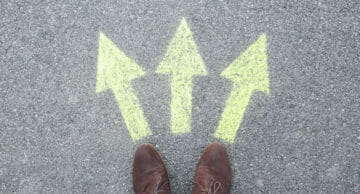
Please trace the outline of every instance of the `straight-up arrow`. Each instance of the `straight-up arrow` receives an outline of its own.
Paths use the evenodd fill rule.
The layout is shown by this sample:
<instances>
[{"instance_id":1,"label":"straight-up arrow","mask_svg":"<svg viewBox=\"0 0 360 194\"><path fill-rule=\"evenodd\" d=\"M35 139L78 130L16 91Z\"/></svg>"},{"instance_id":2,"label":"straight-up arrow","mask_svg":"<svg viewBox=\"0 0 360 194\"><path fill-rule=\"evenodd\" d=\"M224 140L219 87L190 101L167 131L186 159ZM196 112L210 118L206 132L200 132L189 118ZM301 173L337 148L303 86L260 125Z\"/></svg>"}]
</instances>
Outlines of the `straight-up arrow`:
<instances>
[{"instance_id":1,"label":"straight-up arrow","mask_svg":"<svg viewBox=\"0 0 360 194\"><path fill-rule=\"evenodd\" d=\"M236 133L240 125L251 96L254 91L261 91L269 94L269 84L267 66L266 43L266 37L264 34L243 53L226 69L220 75L233 81L233 85L231 93L226 103L218 128L215 133L214 136L229 142L233 142L236 136Z\"/></svg>"},{"instance_id":2,"label":"straight-up arrow","mask_svg":"<svg viewBox=\"0 0 360 194\"><path fill-rule=\"evenodd\" d=\"M171 95L172 95L170 108L171 110L171 131L174 133L185 133L191 131L192 87L192 77L196 75L208 75L203 61L199 53L191 31L188 26L184 18L183 18L173 39L171 40L164 58L160 63L155 73L170 74L171 78Z\"/></svg>"},{"instance_id":3,"label":"straight-up arrow","mask_svg":"<svg viewBox=\"0 0 360 194\"><path fill-rule=\"evenodd\" d=\"M145 73L134 61L129 58L108 38L100 31L99 41L98 58L97 74L96 91L97 93L102 92L108 89L112 89L119 108L131 137L133 141L138 140L153 133L150 130L146 121L138 99L133 88L131 86L131 81L136 78L143 76Z\"/></svg>"}]
</instances>

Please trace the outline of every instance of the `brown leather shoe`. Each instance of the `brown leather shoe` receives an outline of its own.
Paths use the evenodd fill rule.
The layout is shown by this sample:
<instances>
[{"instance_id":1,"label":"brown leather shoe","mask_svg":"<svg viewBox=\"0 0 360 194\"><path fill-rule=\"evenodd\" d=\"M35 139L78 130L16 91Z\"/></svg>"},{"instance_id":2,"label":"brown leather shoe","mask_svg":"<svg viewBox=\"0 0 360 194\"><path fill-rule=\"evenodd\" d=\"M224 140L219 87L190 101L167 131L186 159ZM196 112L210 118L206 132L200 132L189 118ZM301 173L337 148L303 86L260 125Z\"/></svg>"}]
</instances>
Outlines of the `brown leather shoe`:
<instances>
[{"instance_id":1,"label":"brown leather shoe","mask_svg":"<svg viewBox=\"0 0 360 194\"><path fill-rule=\"evenodd\" d=\"M142 144L137 150L135 154L133 165L133 172L132 176L133 182L133 187L135 194L170 194L170 185L168 176L166 168L164 163L160 156L155 147L150 144Z\"/></svg>"},{"instance_id":2,"label":"brown leather shoe","mask_svg":"<svg viewBox=\"0 0 360 194\"><path fill-rule=\"evenodd\" d=\"M231 172L230 163L225 148L220 144L216 143L212 143L206 148L201 157L198 164L195 175L194 181L193 194L202 194L206 193L209 194L230 194L231 178Z\"/></svg>"}]
</instances>

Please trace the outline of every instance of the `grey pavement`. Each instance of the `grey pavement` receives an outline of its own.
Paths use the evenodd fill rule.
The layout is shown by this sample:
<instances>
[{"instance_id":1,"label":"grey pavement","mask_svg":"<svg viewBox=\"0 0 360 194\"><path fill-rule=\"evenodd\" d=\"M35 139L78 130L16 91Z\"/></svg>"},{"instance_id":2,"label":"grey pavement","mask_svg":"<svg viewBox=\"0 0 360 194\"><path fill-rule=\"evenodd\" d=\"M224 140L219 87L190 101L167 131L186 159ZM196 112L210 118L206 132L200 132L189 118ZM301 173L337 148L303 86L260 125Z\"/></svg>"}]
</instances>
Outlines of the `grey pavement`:
<instances>
[{"instance_id":1,"label":"grey pavement","mask_svg":"<svg viewBox=\"0 0 360 194\"><path fill-rule=\"evenodd\" d=\"M220 77L220 73L263 33L267 35L268 68L270 84L270 96L258 91L253 94L234 143L223 142L230 156L232 167L232 193L360 193L360 2L355 0L311 1L250 1L203 1L65 1L35 0L31 1L1 0L0 8L0 193L132 193L131 170L134 152L141 143L148 142L157 146L167 165L173 193L190 193L196 164L203 150L210 142L217 141L213 136L232 85L231 81ZM191 133L180 135L170 134L170 92L169 77L154 73L182 17L187 20L210 75L194 77L192 127ZM95 93L98 40L100 30L104 32L117 46L140 65L147 72L144 77L134 80L133 84L154 135L136 142L132 141L111 90L101 93Z\"/></svg>"}]
</instances>

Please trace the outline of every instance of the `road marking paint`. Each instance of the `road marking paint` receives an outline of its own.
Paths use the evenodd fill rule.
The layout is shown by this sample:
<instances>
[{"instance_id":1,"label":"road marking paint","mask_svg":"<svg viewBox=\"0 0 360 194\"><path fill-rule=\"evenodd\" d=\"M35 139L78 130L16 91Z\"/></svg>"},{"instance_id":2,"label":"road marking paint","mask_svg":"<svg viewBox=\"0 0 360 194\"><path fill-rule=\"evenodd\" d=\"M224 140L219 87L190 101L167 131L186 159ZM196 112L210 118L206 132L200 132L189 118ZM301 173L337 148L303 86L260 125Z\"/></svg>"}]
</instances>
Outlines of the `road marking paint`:
<instances>
[{"instance_id":1,"label":"road marking paint","mask_svg":"<svg viewBox=\"0 0 360 194\"><path fill-rule=\"evenodd\" d=\"M221 117L219 125L214 135L217 138L233 143L236 136L237 131L239 128L251 96L254 91L261 91L269 94L269 83L267 67L266 40L266 36L264 34L221 73L221 76L233 81L233 87L230 95L227 100L226 105Z\"/></svg>"},{"instance_id":2,"label":"road marking paint","mask_svg":"<svg viewBox=\"0 0 360 194\"><path fill-rule=\"evenodd\" d=\"M102 92L108 89L112 89L120 111L133 141L138 140L152 134L151 130L149 128L142 109L134 90L131 86L131 80L143 76L145 73L138 64L129 58L108 38L100 31L99 41L98 58L97 74L96 91L97 93Z\"/></svg>"},{"instance_id":3,"label":"road marking paint","mask_svg":"<svg viewBox=\"0 0 360 194\"><path fill-rule=\"evenodd\" d=\"M191 131L191 121L192 99L192 89L193 85L192 81L192 77L196 75L207 75L206 68L199 52L191 31L188 26L184 18L183 18L180 23L175 35L172 40L171 40L164 58L160 63L155 73L170 74L171 78L171 93L172 97L170 106L171 112L171 133L185 133Z\"/></svg>"}]
</instances>

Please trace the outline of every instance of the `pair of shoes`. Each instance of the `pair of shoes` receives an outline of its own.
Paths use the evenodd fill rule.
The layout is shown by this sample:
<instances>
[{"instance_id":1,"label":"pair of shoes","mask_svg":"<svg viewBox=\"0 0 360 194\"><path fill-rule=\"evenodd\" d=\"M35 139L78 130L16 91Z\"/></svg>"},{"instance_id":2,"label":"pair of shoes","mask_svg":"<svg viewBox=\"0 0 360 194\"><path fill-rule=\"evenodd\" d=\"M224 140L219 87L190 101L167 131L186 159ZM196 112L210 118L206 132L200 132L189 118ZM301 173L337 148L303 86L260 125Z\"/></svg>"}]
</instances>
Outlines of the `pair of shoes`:
<instances>
[{"instance_id":1,"label":"pair of shoes","mask_svg":"<svg viewBox=\"0 0 360 194\"><path fill-rule=\"evenodd\" d=\"M231 172L230 163L225 149L221 144L215 143L211 143L204 151L200 159L196 169L192 194L226 194L230 193L231 179ZM171 193L169 179L165 165L160 155L154 147L150 144L142 144L137 150L135 154L133 166L133 186L135 194L167 194Z\"/></svg>"}]
</instances>

